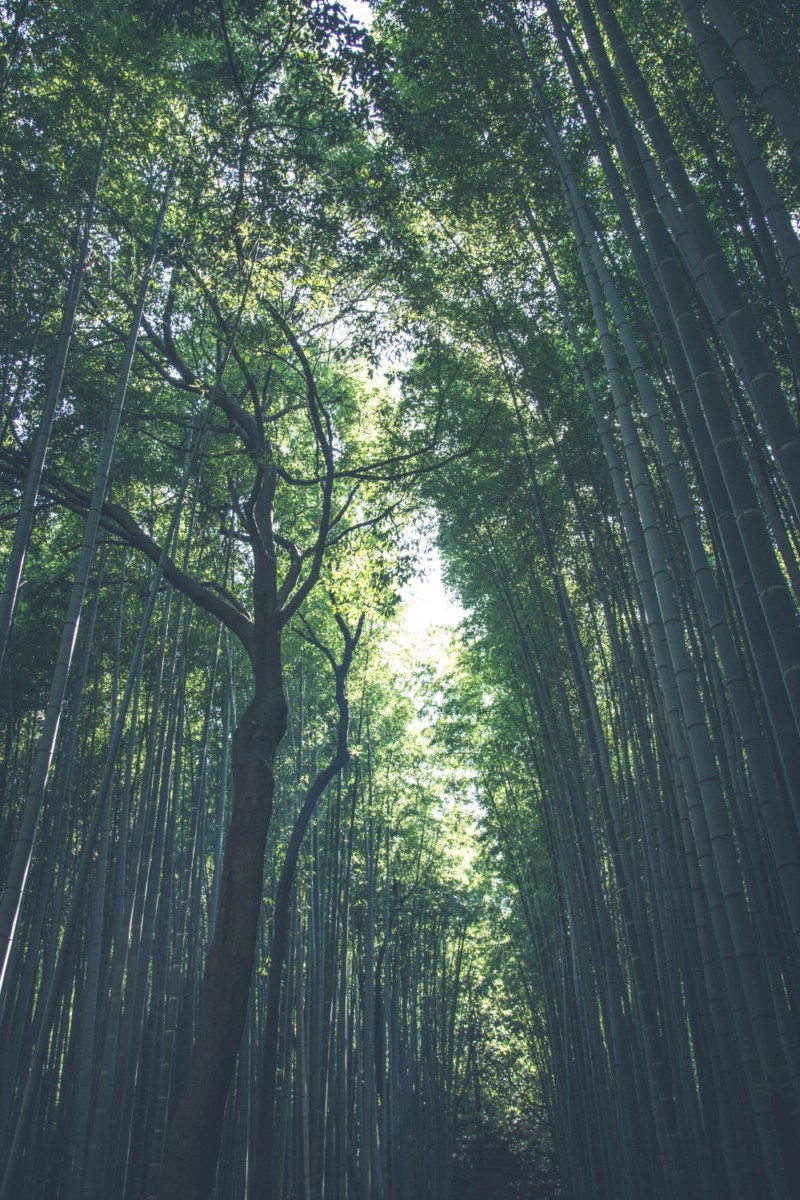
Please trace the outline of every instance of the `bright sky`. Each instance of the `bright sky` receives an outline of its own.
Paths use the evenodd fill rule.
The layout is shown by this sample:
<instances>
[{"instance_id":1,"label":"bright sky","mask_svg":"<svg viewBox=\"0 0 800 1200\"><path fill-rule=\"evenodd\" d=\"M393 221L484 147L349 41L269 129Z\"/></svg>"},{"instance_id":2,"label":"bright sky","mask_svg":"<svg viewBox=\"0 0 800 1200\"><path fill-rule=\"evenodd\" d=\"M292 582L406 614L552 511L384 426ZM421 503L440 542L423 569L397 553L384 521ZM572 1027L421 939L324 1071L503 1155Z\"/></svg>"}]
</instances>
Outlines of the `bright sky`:
<instances>
[{"instance_id":1,"label":"bright sky","mask_svg":"<svg viewBox=\"0 0 800 1200\"><path fill-rule=\"evenodd\" d=\"M362 0L342 0L343 6L348 13L366 25L371 25L372 19L372 14L370 6Z\"/></svg>"},{"instance_id":2,"label":"bright sky","mask_svg":"<svg viewBox=\"0 0 800 1200\"><path fill-rule=\"evenodd\" d=\"M465 615L465 610L447 591L443 582L441 559L437 548L432 545L425 552L423 574L416 575L403 589L403 623L411 635L423 633L434 627L454 628Z\"/></svg>"}]
</instances>

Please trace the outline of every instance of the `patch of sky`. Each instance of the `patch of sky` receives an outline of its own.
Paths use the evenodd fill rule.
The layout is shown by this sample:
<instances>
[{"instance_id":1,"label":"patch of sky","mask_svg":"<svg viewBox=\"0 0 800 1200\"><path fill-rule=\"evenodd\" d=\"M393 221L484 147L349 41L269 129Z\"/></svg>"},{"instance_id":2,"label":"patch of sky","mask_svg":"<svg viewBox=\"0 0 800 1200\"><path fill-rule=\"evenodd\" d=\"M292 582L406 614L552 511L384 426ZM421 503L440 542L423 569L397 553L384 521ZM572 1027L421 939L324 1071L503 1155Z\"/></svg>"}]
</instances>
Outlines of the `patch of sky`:
<instances>
[{"instance_id":1,"label":"patch of sky","mask_svg":"<svg viewBox=\"0 0 800 1200\"><path fill-rule=\"evenodd\" d=\"M343 0L343 7L348 14L353 17L366 26L371 26L373 17L371 6L363 0Z\"/></svg>"},{"instance_id":2,"label":"patch of sky","mask_svg":"<svg viewBox=\"0 0 800 1200\"><path fill-rule=\"evenodd\" d=\"M419 571L404 585L402 596L401 621L409 635L420 634L435 628L453 630L467 613L452 592L444 584L441 555L434 542L421 546Z\"/></svg>"}]
</instances>

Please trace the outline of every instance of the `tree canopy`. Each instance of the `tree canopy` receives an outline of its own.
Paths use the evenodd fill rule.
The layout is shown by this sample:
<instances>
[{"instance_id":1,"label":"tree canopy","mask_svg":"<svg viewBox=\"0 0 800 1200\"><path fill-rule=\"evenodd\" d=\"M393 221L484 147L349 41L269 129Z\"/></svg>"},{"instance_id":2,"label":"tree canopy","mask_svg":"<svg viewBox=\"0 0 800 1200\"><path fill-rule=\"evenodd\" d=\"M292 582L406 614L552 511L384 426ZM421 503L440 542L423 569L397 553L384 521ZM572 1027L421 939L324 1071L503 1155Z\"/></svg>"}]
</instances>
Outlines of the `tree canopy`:
<instances>
[{"instance_id":1,"label":"tree canopy","mask_svg":"<svg viewBox=\"0 0 800 1200\"><path fill-rule=\"evenodd\" d=\"M800 432L800 14L783 0L374 0L369 26L329 0L9 1L0 3L2 373L0 377L0 746L0 1041L0 1197L455 1199L526 1197L789 1200L800 1174ZM462 615L456 628L405 618L409 582L433 546Z\"/></svg>"}]
</instances>

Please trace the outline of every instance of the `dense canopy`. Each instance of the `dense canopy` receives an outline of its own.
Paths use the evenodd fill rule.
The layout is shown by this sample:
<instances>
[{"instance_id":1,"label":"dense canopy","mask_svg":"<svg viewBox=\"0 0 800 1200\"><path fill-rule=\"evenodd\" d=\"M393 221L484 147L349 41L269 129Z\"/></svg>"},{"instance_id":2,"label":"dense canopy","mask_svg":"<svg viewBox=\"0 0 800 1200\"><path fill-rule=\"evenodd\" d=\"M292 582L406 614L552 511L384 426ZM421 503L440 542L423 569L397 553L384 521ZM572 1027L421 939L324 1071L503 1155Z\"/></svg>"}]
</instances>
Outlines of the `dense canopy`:
<instances>
[{"instance_id":1,"label":"dense canopy","mask_svg":"<svg viewBox=\"0 0 800 1200\"><path fill-rule=\"evenodd\" d=\"M368 8L323 0L0 0L0 563L0 1200L493 1200L791 1200L800 1175L800 12L792 0L382 0ZM439 562L452 600L444 624L436 600Z\"/></svg>"}]
</instances>

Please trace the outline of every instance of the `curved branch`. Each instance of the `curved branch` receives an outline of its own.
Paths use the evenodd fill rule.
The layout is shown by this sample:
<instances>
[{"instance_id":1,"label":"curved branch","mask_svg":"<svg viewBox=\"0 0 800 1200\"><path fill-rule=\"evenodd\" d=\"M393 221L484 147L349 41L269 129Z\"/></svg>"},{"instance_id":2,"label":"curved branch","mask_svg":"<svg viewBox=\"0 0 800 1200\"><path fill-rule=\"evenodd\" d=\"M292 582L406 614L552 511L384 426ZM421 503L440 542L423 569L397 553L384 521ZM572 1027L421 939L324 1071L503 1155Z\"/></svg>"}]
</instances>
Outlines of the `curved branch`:
<instances>
[{"instance_id":1,"label":"curved branch","mask_svg":"<svg viewBox=\"0 0 800 1200\"><path fill-rule=\"evenodd\" d=\"M318 580L320 575L332 519L333 491L336 472L328 418L320 402L313 368L299 339L281 311L267 299L265 305L284 335L300 365L306 386L307 409L316 440L325 465L325 471L319 482L322 489L322 499L318 536L313 546L304 556L311 559L311 564L307 575L292 594L288 595L281 608L279 618L282 628L297 611ZM292 567L282 590L293 573Z\"/></svg>"},{"instance_id":2,"label":"curved branch","mask_svg":"<svg viewBox=\"0 0 800 1200\"><path fill-rule=\"evenodd\" d=\"M117 536L155 563L163 562L163 572L168 581L190 599L195 605L220 621L237 636L251 658L253 649L253 622L248 612L229 591L216 582L206 584L186 573L167 554L162 558L162 548L138 523L128 510L115 502L106 501L101 508L101 525L109 532ZM49 470L44 475L41 493L43 498L84 516L88 512L91 498L89 493L62 479ZM25 475L28 456L3 450L0 454L0 476L6 483L18 485Z\"/></svg>"}]
</instances>

